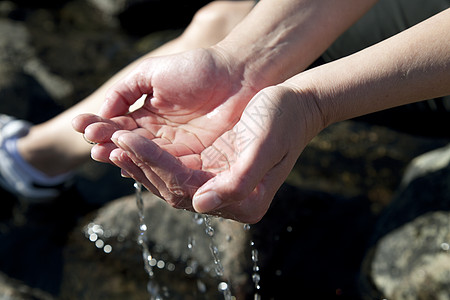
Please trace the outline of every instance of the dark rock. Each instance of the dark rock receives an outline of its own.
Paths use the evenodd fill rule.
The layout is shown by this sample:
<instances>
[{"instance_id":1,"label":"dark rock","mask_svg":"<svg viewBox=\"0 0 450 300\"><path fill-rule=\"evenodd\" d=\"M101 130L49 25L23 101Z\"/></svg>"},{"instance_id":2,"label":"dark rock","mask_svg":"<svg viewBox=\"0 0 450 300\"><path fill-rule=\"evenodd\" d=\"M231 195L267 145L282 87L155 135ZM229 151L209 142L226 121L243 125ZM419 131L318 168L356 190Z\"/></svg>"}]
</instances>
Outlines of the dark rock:
<instances>
[{"instance_id":1,"label":"dark rock","mask_svg":"<svg viewBox=\"0 0 450 300\"><path fill-rule=\"evenodd\" d=\"M129 33L139 35L145 35L153 32L170 29L176 29L185 28L190 22L194 14L202 7L212 0L195 0L191 1L173 0L117 0L113 1L103 0L90 0L89 2L101 12L105 19L109 20L113 24L118 24Z\"/></svg>"},{"instance_id":2,"label":"dark rock","mask_svg":"<svg viewBox=\"0 0 450 300\"><path fill-rule=\"evenodd\" d=\"M0 273L0 299L7 300L26 300L33 299L46 300L50 300L55 299L51 295L40 290L31 288L27 286L19 281L11 279L4 275L5 274Z\"/></svg>"},{"instance_id":3,"label":"dark rock","mask_svg":"<svg viewBox=\"0 0 450 300\"><path fill-rule=\"evenodd\" d=\"M415 158L407 169L402 185L393 201L382 215L377 225L371 242L373 246L366 259L363 282L364 292L368 299L377 294L390 299L450 299L450 251L450 190L448 182L450 181L450 147L446 146Z\"/></svg>"},{"instance_id":4,"label":"dark rock","mask_svg":"<svg viewBox=\"0 0 450 300\"><path fill-rule=\"evenodd\" d=\"M364 195L371 203L371 207L374 213L378 213L390 202L400 183L406 167L411 160L424 153L448 144L448 139L430 138L412 135L364 122L347 121L335 124L327 128L311 141L298 160L287 180L290 184L310 190L319 190L334 194L352 197Z\"/></svg>"},{"instance_id":5,"label":"dark rock","mask_svg":"<svg viewBox=\"0 0 450 300\"><path fill-rule=\"evenodd\" d=\"M71 92L71 85L57 76L51 74L47 69L36 57L32 47L28 30L22 23L9 20L0 19L0 100L0 111L21 118L34 122L41 122L62 110L54 103L53 99L65 96Z\"/></svg>"}]
</instances>

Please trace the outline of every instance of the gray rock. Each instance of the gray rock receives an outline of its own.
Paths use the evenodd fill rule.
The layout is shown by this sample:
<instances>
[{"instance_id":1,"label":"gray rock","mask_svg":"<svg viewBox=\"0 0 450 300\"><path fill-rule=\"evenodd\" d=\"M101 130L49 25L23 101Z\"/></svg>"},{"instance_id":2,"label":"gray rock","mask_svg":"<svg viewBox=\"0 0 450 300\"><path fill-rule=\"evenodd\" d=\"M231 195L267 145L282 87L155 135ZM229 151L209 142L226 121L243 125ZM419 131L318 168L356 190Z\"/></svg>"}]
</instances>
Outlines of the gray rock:
<instances>
[{"instance_id":1,"label":"gray rock","mask_svg":"<svg viewBox=\"0 0 450 300\"><path fill-rule=\"evenodd\" d=\"M217 289L218 284L223 281L230 283L234 293L241 295L250 277L246 272L252 257L244 255L249 244L248 235L240 223L214 218L210 220L214 231L212 238L205 232L206 227L203 219L190 212L175 210L157 197L146 192L144 201L145 213L145 222L148 229L145 236L155 265L153 266L154 276L152 282L173 299L211 299L220 295ZM88 218L83 223L84 227L74 231L71 240L66 249L67 259L62 287L62 296L66 299L72 299L73 295L82 295L83 299L97 299L106 297L110 299L121 299L124 294L132 292L136 299L148 297L146 289L148 278L145 272L140 246L136 243L139 232L138 213L134 195L113 201L99 210L94 218ZM220 260L224 270L224 276L217 276L215 271L216 265L211 252L211 245L216 246ZM116 282L114 289L110 287L109 281ZM122 277L123 271L128 274L127 278ZM97 231L95 238L89 236ZM79 232L84 230L84 236ZM101 240L100 244L94 243ZM92 266L97 264L98 268Z\"/></svg>"},{"instance_id":2,"label":"gray rock","mask_svg":"<svg viewBox=\"0 0 450 300\"><path fill-rule=\"evenodd\" d=\"M447 167L450 163L450 143L448 146L444 147L428 152L417 157L411 162L406 170L401 183L403 188L404 188L414 180L418 178L422 177L439 170Z\"/></svg>"},{"instance_id":3,"label":"gray rock","mask_svg":"<svg viewBox=\"0 0 450 300\"><path fill-rule=\"evenodd\" d=\"M380 240L371 265L373 282L383 295L389 299L433 299L446 300L450 299L450 211L439 211L425 214L391 232Z\"/></svg>"},{"instance_id":4,"label":"gray rock","mask_svg":"<svg viewBox=\"0 0 450 300\"><path fill-rule=\"evenodd\" d=\"M372 242L373 246L366 258L364 272L366 277L363 281L363 295L377 295L391 299L450 299L450 185L450 147L447 146L422 155L413 160L407 168L402 184L395 198L380 218L376 227L374 238Z\"/></svg>"}]
</instances>

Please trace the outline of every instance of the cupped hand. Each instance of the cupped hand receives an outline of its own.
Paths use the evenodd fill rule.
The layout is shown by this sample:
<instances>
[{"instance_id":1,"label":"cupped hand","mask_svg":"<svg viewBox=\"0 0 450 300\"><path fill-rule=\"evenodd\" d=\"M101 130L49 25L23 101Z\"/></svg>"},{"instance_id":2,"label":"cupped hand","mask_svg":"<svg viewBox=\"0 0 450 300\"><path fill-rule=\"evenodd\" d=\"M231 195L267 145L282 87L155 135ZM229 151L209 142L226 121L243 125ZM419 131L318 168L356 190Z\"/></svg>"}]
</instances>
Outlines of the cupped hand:
<instances>
[{"instance_id":1,"label":"cupped hand","mask_svg":"<svg viewBox=\"0 0 450 300\"><path fill-rule=\"evenodd\" d=\"M85 135L85 138L97 144L92 149L91 155L95 160L113 163L110 159L111 153L117 147L111 140L112 134L118 130L128 130L148 139L172 155L179 158L183 165L191 169L200 169L201 165L196 156L213 143L217 138L236 124L243 110L257 90L244 80L243 70L240 66L231 64L225 53L217 48L199 49L171 56L151 58L145 60L126 76L115 84L107 93L105 102L102 106L99 115L86 114L76 117L72 123L74 128ZM143 106L129 114L130 106L143 95L146 96ZM161 196L167 199L173 206L182 205L170 201L170 195L162 192ZM158 194L157 188L150 189Z\"/></svg>"},{"instance_id":2,"label":"cupped hand","mask_svg":"<svg viewBox=\"0 0 450 300\"><path fill-rule=\"evenodd\" d=\"M229 130L216 139L211 145L203 149L200 153L176 156L168 149L141 135L128 130L121 130L114 133L112 139L117 148L112 151L109 158L129 176L141 182L150 190L162 197L173 206L221 216L247 223L254 223L261 219L267 211L276 192L288 175L300 153L311 138L317 134L320 127L317 110L310 100L300 98L290 87L278 86L264 89L254 97L244 110L239 121ZM204 130L213 130L206 126Z\"/></svg>"},{"instance_id":3,"label":"cupped hand","mask_svg":"<svg viewBox=\"0 0 450 300\"><path fill-rule=\"evenodd\" d=\"M93 149L92 155L94 159L105 162L109 161L109 153L114 147L110 140L112 133L120 129L133 130L161 145L167 145L166 150L177 156L199 153L219 136L234 125L250 99L256 93L256 89L245 83L240 67L229 63L224 53L217 49L210 48L194 50L176 55L146 59L124 78L114 85L107 93L105 102L100 109L99 116L88 114L78 116L73 122L74 129L83 133L87 139L100 145ZM146 95L144 106L129 114L129 109L142 95Z\"/></svg>"}]
</instances>

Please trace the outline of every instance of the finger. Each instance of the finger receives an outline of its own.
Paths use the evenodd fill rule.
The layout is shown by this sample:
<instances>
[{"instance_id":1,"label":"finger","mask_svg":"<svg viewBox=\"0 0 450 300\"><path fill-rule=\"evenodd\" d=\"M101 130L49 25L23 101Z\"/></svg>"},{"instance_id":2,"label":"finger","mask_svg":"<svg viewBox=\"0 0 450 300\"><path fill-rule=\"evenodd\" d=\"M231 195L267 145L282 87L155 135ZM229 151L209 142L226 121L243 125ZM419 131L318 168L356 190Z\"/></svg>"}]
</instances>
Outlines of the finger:
<instances>
[{"instance_id":1,"label":"finger","mask_svg":"<svg viewBox=\"0 0 450 300\"><path fill-rule=\"evenodd\" d=\"M210 173L199 170L194 170L187 167L178 159L151 141L133 133L121 131L114 133L112 140L122 149L125 150L130 158L143 170L145 174L156 175L164 184L155 185L158 189L165 200L173 206L177 207L189 205L191 208L191 200L192 196L198 188L212 176Z\"/></svg>"},{"instance_id":2,"label":"finger","mask_svg":"<svg viewBox=\"0 0 450 300\"><path fill-rule=\"evenodd\" d=\"M132 178L141 183L151 192L157 196L162 197L158 190L152 182L148 177L131 159L123 150L116 148L110 154L109 158L111 162L117 166L122 169L121 172L125 178L126 177Z\"/></svg>"},{"instance_id":3,"label":"finger","mask_svg":"<svg viewBox=\"0 0 450 300\"><path fill-rule=\"evenodd\" d=\"M97 116L93 116L89 119L90 124L86 123L84 131L85 138L95 143L99 143L110 142L110 139L113 133L118 130L136 130L137 126L135 122L131 118L125 117L119 117L112 119L107 119ZM141 130L144 131L144 129Z\"/></svg>"},{"instance_id":4,"label":"finger","mask_svg":"<svg viewBox=\"0 0 450 300\"><path fill-rule=\"evenodd\" d=\"M108 141L113 132L119 129L131 130L137 127L136 123L132 118L126 117L118 117L110 120L93 114L82 114L75 117L72 121L72 127L77 131L84 134L85 139L94 143L100 143Z\"/></svg>"},{"instance_id":5,"label":"finger","mask_svg":"<svg viewBox=\"0 0 450 300\"><path fill-rule=\"evenodd\" d=\"M101 107L99 113L102 117L110 118L127 114L131 106L140 98L145 94L151 94L153 90L151 83L151 76L152 78L150 60L146 60L141 63L124 78L111 87L107 92L105 101Z\"/></svg>"},{"instance_id":6,"label":"finger","mask_svg":"<svg viewBox=\"0 0 450 300\"><path fill-rule=\"evenodd\" d=\"M96 161L106 163L112 163L109 157L112 151L118 147L114 144L110 142L111 143L103 143L94 145L91 150L91 158Z\"/></svg>"},{"instance_id":7,"label":"finger","mask_svg":"<svg viewBox=\"0 0 450 300\"><path fill-rule=\"evenodd\" d=\"M153 193L158 195L172 206L176 208L191 210L193 210L190 198L184 197L184 192L182 192L182 187L172 188L170 190L166 183L154 172L150 166L144 163L131 152L124 152L125 154L130 159L131 163L127 164L118 162L115 163L128 173L126 174L134 174L130 176L138 181L143 183L143 185L151 189Z\"/></svg>"},{"instance_id":8,"label":"finger","mask_svg":"<svg viewBox=\"0 0 450 300\"><path fill-rule=\"evenodd\" d=\"M195 210L202 213L217 211L230 215L234 219L244 220L248 222L256 222L264 215L268 208L274 194L286 177L290 170L288 163L292 161L291 155L287 155L286 150L278 146L283 144L280 137L269 131L265 131L244 148L235 148L235 154L232 160L228 158L227 162L229 166L206 184L199 188L193 198L193 205ZM234 136L237 141L245 141L250 139ZM266 181L269 176L272 181ZM226 144L233 145L232 141ZM239 130L236 132L244 132Z\"/></svg>"},{"instance_id":9,"label":"finger","mask_svg":"<svg viewBox=\"0 0 450 300\"><path fill-rule=\"evenodd\" d=\"M87 126L88 126L93 123L97 122L101 120L100 117L97 116L93 114L83 114L76 116L72 121L72 126L77 132L84 133Z\"/></svg>"}]
</instances>

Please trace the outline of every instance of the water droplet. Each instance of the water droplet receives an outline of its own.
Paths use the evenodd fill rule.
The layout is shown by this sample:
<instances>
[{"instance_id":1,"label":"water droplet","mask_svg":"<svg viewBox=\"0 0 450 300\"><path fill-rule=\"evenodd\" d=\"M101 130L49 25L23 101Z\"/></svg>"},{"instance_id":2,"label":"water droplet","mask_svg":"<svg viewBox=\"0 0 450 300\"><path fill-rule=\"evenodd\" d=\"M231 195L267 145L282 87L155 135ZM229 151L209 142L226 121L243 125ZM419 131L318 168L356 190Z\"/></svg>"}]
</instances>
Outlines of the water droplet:
<instances>
[{"instance_id":1,"label":"water droplet","mask_svg":"<svg viewBox=\"0 0 450 300\"><path fill-rule=\"evenodd\" d=\"M243 229L247 231L250 230L251 226L248 224L244 224L243 227Z\"/></svg>"},{"instance_id":2,"label":"water droplet","mask_svg":"<svg viewBox=\"0 0 450 300\"><path fill-rule=\"evenodd\" d=\"M206 284L202 281L199 279L197 281L197 288L199 292L203 294L206 293Z\"/></svg>"},{"instance_id":3,"label":"water droplet","mask_svg":"<svg viewBox=\"0 0 450 300\"><path fill-rule=\"evenodd\" d=\"M146 224L141 224L139 228L140 228L141 231L146 231L147 229L147 228Z\"/></svg>"},{"instance_id":4,"label":"water droplet","mask_svg":"<svg viewBox=\"0 0 450 300\"><path fill-rule=\"evenodd\" d=\"M450 250L450 246L449 244L444 242L445 243L441 243L441 246L440 244L441 249L445 251L449 251Z\"/></svg>"},{"instance_id":5,"label":"water droplet","mask_svg":"<svg viewBox=\"0 0 450 300\"><path fill-rule=\"evenodd\" d=\"M93 232L99 234L103 234L103 230L101 226L97 224L93 225L92 228Z\"/></svg>"},{"instance_id":6,"label":"water droplet","mask_svg":"<svg viewBox=\"0 0 450 300\"><path fill-rule=\"evenodd\" d=\"M168 263L166 267L168 271L174 271L176 267L175 264L172 263Z\"/></svg>"},{"instance_id":7,"label":"water droplet","mask_svg":"<svg viewBox=\"0 0 450 300\"><path fill-rule=\"evenodd\" d=\"M89 239L91 242L95 242L98 238L98 235L94 233L92 233L91 235L90 233Z\"/></svg>"},{"instance_id":8,"label":"water droplet","mask_svg":"<svg viewBox=\"0 0 450 300\"><path fill-rule=\"evenodd\" d=\"M207 289L207 288L204 282L199 279L197 281L197 287L200 293L206 293Z\"/></svg>"},{"instance_id":9,"label":"water droplet","mask_svg":"<svg viewBox=\"0 0 450 300\"><path fill-rule=\"evenodd\" d=\"M213 256L217 257L219 253L219 251L217 247L213 245L211 245L210 247L211 253L212 251Z\"/></svg>"},{"instance_id":10,"label":"water droplet","mask_svg":"<svg viewBox=\"0 0 450 300\"><path fill-rule=\"evenodd\" d=\"M253 264L253 269L252 280L254 284L256 290L260 290L260 286L259 283L261 278L259 272L260 269L258 265L259 257L258 259L259 254L257 249L255 247L255 243L252 241L250 241L251 251L251 257ZM256 292L254 294L254 299L260 299L260 295Z\"/></svg>"},{"instance_id":11,"label":"water droplet","mask_svg":"<svg viewBox=\"0 0 450 300\"><path fill-rule=\"evenodd\" d=\"M258 273L254 273L252 276L252 279L255 284L255 286L258 286L260 279L261 279L259 274Z\"/></svg>"},{"instance_id":12,"label":"water droplet","mask_svg":"<svg viewBox=\"0 0 450 300\"><path fill-rule=\"evenodd\" d=\"M197 213L195 213L193 217L194 222L199 225L203 224L203 220L204 221L201 215Z\"/></svg>"},{"instance_id":13,"label":"water droplet","mask_svg":"<svg viewBox=\"0 0 450 300\"><path fill-rule=\"evenodd\" d=\"M206 234L211 237L214 236L214 228L211 227L207 227L205 230Z\"/></svg>"},{"instance_id":14,"label":"water droplet","mask_svg":"<svg viewBox=\"0 0 450 300\"><path fill-rule=\"evenodd\" d=\"M233 296L232 296L229 284L226 282L220 282L218 285L218 290L224 295L224 299L226 300L230 300L233 299Z\"/></svg>"},{"instance_id":15,"label":"water droplet","mask_svg":"<svg viewBox=\"0 0 450 300\"><path fill-rule=\"evenodd\" d=\"M152 257L149 261L149 265L153 267L157 265L157 260L153 258Z\"/></svg>"},{"instance_id":16,"label":"water droplet","mask_svg":"<svg viewBox=\"0 0 450 300\"><path fill-rule=\"evenodd\" d=\"M252 249L252 261L256 263L257 261L258 263L258 250L256 249Z\"/></svg>"},{"instance_id":17,"label":"water droplet","mask_svg":"<svg viewBox=\"0 0 450 300\"><path fill-rule=\"evenodd\" d=\"M112 251L112 246L108 244L109 245L105 245L103 248L103 251L108 254L109 253L113 252Z\"/></svg>"},{"instance_id":18,"label":"water droplet","mask_svg":"<svg viewBox=\"0 0 450 300\"><path fill-rule=\"evenodd\" d=\"M163 260L159 260L157 263L157 265L156 265L159 269L163 269L165 266L165 262Z\"/></svg>"},{"instance_id":19,"label":"water droplet","mask_svg":"<svg viewBox=\"0 0 450 300\"><path fill-rule=\"evenodd\" d=\"M98 239L95 243L96 247L100 249L101 247L102 249L104 245L104 241L100 239Z\"/></svg>"},{"instance_id":20,"label":"water droplet","mask_svg":"<svg viewBox=\"0 0 450 300\"><path fill-rule=\"evenodd\" d=\"M225 282L220 282L218 285L218 290L222 292L227 289L228 289L228 284Z\"/></svg>"},{"instance_id":21,"label":"water droplet","mask_svg":"<svg viewBox=\"0 0 450 300\"><path fill-rule=\"evenodd\" d=\"M215 269L214 269L217 276L222 277L224 274L224 269L222 265L221 264L217 264L215 267Z\"/></svg>"},{"instance_id":22,"label":"water droplet","mask_svg":"<svg viewBox=\"0 0 450 300\"><path fill-rule=\"evenodd\" d=\"M188 243L187 245L188 249L192 250L194 248L195 244L195 238L193 236L189 236L188 239Z\"/></svg>"}]
</instances>

